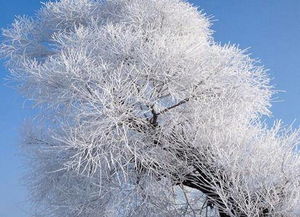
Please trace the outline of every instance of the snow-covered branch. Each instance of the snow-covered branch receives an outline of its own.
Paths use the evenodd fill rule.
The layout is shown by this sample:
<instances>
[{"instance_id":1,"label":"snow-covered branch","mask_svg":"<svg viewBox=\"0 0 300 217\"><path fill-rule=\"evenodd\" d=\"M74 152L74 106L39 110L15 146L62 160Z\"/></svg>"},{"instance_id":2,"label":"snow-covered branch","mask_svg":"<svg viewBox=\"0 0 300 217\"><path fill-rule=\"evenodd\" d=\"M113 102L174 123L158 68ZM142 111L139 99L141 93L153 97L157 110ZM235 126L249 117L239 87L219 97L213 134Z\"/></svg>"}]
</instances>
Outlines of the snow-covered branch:
<instances>
[{"instance_id":1,"label":"snow-covered branch","mask_svg":"<svg viewBox=\"0 0 300 217\"><path fill-rule=\"evenodd\" d=\"M7 65L21 92L40 109L40 114L34 123L35 127L28 127L23 146L29 161L30 174L29 185L32 191L33 199L43 216L84 217L142 217L182 216L259 217L271 216L298 217L300 208L300 163L299 154L296 150L300 140L299 130L283 129L279 121L271 129L261 124L261 118L270 114L269 108L273 91L266 71L235 45L221 45L213 40L210 20L190 4L181 0L62 0L45 3L35 18L18 17L9 29L4 29L0 55L7 60Z\"/></svg>"}]
</instances>

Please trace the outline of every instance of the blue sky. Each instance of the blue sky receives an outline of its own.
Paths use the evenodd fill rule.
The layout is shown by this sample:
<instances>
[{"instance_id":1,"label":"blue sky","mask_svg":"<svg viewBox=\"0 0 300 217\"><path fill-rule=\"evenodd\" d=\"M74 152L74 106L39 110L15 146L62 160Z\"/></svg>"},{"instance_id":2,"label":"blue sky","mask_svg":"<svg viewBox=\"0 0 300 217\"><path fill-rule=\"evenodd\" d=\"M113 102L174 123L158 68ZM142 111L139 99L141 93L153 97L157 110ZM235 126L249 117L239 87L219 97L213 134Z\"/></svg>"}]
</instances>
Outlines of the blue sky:
<instances>
[{"instance_id":1,"label":"blue sky","mask_svg":"<svg viewBox=\"0 0 300 217\"><path fill-rule=\"evenodd\" d=\"M279 90L285 90L286 92L278 94L274 100L279 102L273 103L272 109L274 119L282 119L285 124L289 124L295 121L293 126L298 127L300 123L300 102L299 102L300 90L300 0L243 0L188 0L203 10L209 15L213 15L214 24L213 28L216 41L224 43L231 42L229 43L239 44L240 48L248 48L253 58L260 59L263 65L270 70L270 74L272 78L272 84ZM1 174L0 185L0 217L31 217L26 200L26 190L23 186L23 182L24 166L19 155L17 146L20 141L20 128L22 124L32 113L28 104L24 104L24 99L12 88L8 86L5 80L8 74L3 66L3 62L0 62L0 97L1 101L0 108L0 170ZM40 6L40 0L0 0L0 28L7 27L13 20L15 15L33 15Z\"/></svg>"}]
</instances>

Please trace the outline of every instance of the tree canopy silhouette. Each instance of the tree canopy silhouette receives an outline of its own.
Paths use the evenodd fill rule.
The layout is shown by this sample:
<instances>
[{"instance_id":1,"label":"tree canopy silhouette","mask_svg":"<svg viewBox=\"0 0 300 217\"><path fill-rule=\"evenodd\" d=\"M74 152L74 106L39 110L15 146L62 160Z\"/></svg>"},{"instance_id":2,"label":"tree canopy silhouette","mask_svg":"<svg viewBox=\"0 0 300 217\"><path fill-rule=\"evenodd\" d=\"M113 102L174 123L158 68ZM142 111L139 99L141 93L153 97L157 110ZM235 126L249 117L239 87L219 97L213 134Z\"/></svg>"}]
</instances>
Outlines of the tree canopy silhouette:
<instances>
[{"instance_id":1,"label":"tree canopy silhouette","mask_svg":"<svg viewBox=\"0 0 300 217\"><path fill-rule=\"evenodd\" d=\"M295 150L299 142L299 130L282 129L279 121L270 129L261 120L263 116L270 115L269 107L273 90L269 83L269 78L264 68L235 45L221 45L213 40L210 20L189 3L179 0L63 0L45 3L34 18L18 17L10 28L3 30L4 39L1 46L1 53L20 91L40 109L31 127L27 126L23 144L30 170L29 184L37 210L44 216L73 217L172 217L181 216L260 217L272 216L299 217L300 195L300 164L299 155Z\"/></svg>"}]
</instances>

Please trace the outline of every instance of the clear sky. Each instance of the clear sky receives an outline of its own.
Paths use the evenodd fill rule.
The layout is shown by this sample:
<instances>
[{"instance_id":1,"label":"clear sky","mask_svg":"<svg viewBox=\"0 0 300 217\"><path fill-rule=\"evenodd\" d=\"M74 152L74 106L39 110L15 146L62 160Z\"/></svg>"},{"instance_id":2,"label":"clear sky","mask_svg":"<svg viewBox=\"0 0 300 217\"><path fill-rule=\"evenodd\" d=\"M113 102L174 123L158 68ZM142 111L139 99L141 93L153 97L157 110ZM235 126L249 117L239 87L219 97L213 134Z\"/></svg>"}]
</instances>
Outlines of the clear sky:
<instances>
[{"instance_id":1,"label":"clear sky","mask_svg":"<svg viewBox=\"0 0 300 217\"><path fill-rule=\"evenodd\" d=\"M272 83L277 90L282 90L286 91L275 96L272 108L274 119L282 119L285 124L289 124L293 122L296 128L300 125L300 50L300 0L188 0L192 3L200 8L208 15L212 15L214 22L213 28L216 41L223 43L229 42L238 45L244 49L248 48L253 58L260 59L263 65L270 70L270 74L272 78ZM31 217L26 200L26 191L23 185L24 166L22 164L21 158L18 154L17 146L20 140L20 128L24 120L28 119L32 112L31 112L28 104L24 104L24 100L13 88L9 88L5 79L8 74L3 66L3 62L0 62L0 158L0 217ZM35 11L41 6L40 0L0 0L0 28L7 27L13 20L15 15L34 15Z\"/></svg>"}]
</instances>

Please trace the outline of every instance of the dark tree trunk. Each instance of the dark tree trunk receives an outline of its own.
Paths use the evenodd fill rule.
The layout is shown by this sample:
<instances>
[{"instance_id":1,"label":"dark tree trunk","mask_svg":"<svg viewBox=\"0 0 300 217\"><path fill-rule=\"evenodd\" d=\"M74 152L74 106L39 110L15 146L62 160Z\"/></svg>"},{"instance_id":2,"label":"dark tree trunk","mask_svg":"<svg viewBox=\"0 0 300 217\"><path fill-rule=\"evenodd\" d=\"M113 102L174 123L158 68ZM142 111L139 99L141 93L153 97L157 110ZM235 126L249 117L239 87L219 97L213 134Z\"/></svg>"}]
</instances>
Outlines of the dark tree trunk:
<instances>
[{"instance_id":1,"label":"dark tree trunk","mask_svg":"<svg viewBox=\"0 0 300 217\"><path fill-rule=\"evenodd\" d=\"M206 181L203 177L201 181L200 179L197 175L197 177L188 176L187 179L182 182L183 185L191 188L196 189L200 191L206 195L212 201L217 204L215 204L218 208L220 217L230 217L229 215L223 212L223 208L224 210L226 206L225 205L220 199L220 198L212 189L207 187L207 179ZM233 213L235 213L234 210Z\"/></svg>"},{"instance_id":2,"label":"dark tree trunk","mask_svg":"<svg viewBox=\"0 0 300 217\"><path fill-rule=\"evenodd\" d=\"M181 184L200 191L206 195L214 204L217 208L218 208L220 217L233 217L224 212L226 206L217 193L215 193L213 189L209 187L210 178L202 172L201 175L191 175L186 176L186 180L182 181ZM230 203L230 207L232 207L231 212L234 216L235 217L253 217L247 215L241 211L238 207L238 206L232 198L227 198ZM269 211L271 211L267 208L262 208L259 217L268 217L269 215ZM199 174L199 171L197 170L198 174Z\"/></svg>"},{"instance_id":3,"label":"dark tree trunk","mask_svg":"<svg viewBox=\"0 0 300 217\"><path fill-rule=\"evenodd\" d=\"M177 149L176 146L180 148L180 144L176 144L174 150L173 148L163 149L172 153L184 162L188 162L187 166L195 168L195 173L186 175L183 181L179 179L177 174L173 174L174 181L178 184L181 184L200 191L207 196L210 200L218 209L220 217L251 217L253 216L248 216L239 209L237 204L232 198L228 198L229 204L231 208L230 215L225 212L227 206L223 202L220 197L214 190L211 184L214 179L215 185L216 184L221 184L215 181L216 180L225 181L224 178L219 177L218 174L214 174L213 170L208 169L210 176L199 168L199 164L203 168L209 168L209 165L205 165L206 160L204 155L198 156L194 156L197 152L194 147L190 146L183 145L182 148ZM158 116L163 113L174 107L178 106L190 100L186 99L177 104L159 113L156 112L153 107L154 106L150 107L152 115L152 119L148 119L149 125L141 126L143 125L138 124L132 119L128 120L133 128L134 129L139 132L145 132L150 129L153 130L159 128L158 123ZM263 208L260 217L267 217L270 209ZM161 145L159 139L154 139L154 145ZM173 141L177 141L175 133L175 139L168 138Z\"/></svg>"}]
</instances>

